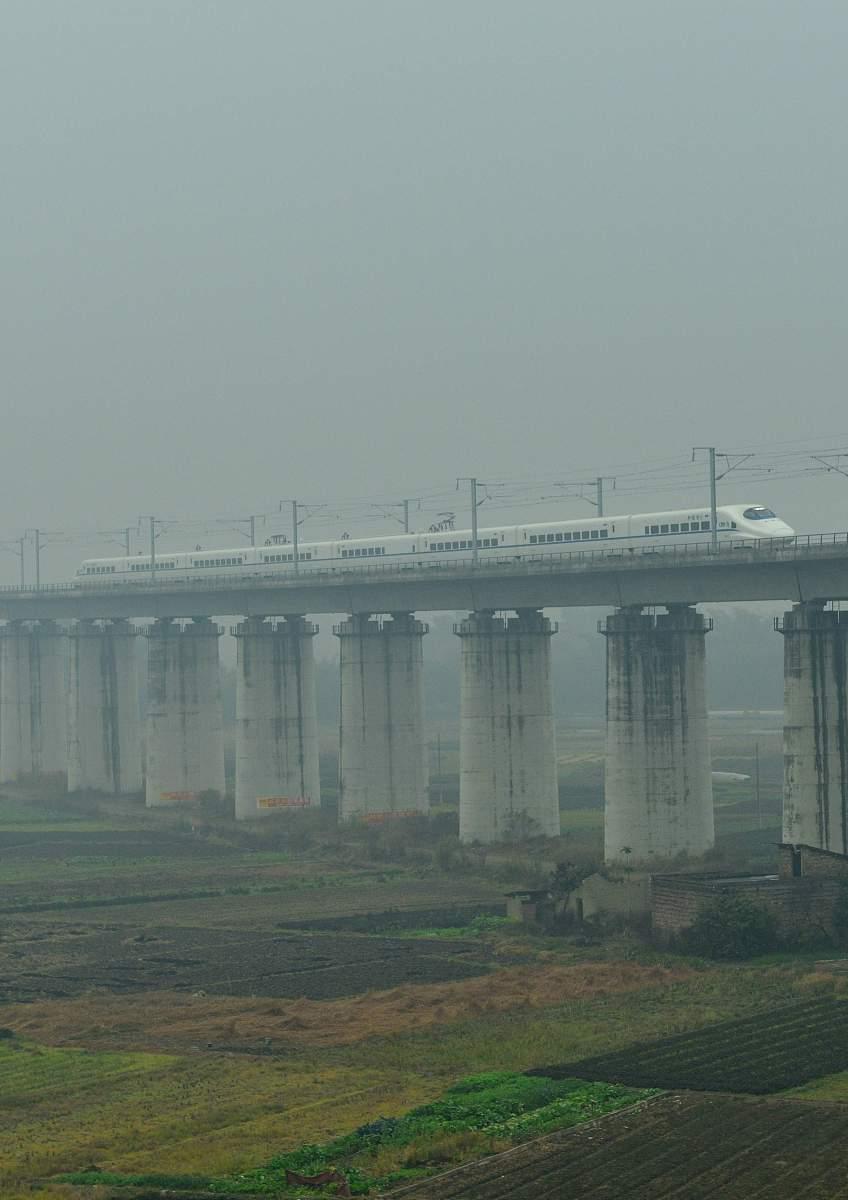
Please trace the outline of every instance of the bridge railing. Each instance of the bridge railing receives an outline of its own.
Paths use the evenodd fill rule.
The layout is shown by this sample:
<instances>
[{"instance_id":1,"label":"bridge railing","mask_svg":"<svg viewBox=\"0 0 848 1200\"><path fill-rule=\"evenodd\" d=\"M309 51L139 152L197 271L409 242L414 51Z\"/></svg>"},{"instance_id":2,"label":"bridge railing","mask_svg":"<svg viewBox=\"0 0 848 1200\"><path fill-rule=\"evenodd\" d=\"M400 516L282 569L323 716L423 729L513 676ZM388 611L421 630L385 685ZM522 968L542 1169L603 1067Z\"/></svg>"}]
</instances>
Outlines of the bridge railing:
<instances>
[{"instance_id":1,"label":"bridge railing","mask_svg":"<svg viewBox=\"0 0 848 1200\"><path fill-rule=\"evenodd\" d=\"M415 562L388 562L359 560L354 568L346 563L324 567L302 562L296 572L291 564L233 568L229 574L193 574L176 577L169 572L155 572L153 578L109 579L103 577L35 586L0 585L0 593L28 594L133 591L138 590L227 589L308 582L353 581L364 577L377 578L414 572L421 574L436 570L460 574L492 572L531 567L534 574L544 571L556 572L570 567L595 566L604 562L636 563L645 559L684 560L697 558L725 560L743 551L789 559L806 557L811 551L825 547L848 546L848 531L800 535L790 538L763 538L720 541L715 549L710 541L702 540L667 546L655 545L646 548L601 546L530 553L523 547L515 554L505 553L481 558L475 564L465 551L438 558L420 558Z\"/></svg>"}]
</instances>

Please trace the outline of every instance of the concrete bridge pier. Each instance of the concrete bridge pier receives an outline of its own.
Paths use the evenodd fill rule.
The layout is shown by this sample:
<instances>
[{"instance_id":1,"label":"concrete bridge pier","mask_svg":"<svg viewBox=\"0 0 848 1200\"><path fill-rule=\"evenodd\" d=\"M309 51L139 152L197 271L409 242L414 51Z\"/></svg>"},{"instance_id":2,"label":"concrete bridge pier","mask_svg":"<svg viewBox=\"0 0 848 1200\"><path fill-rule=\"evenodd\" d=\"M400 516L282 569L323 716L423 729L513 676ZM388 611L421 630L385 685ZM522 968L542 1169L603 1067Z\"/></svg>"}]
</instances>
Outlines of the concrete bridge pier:
<instances>
[{"instance_id":1,"label":"concrete bridge pier","mask_svg":"<svg viewBox=\"0 0 848 1200\"><path fill-rule=\"evenodd\" d=\"M141 734L136 665L136 628L122 619L108 622L80 621L69 632L68 707L68 787L70 791L92 789L115 795L139 793L142 788Z\"/></svg>"},{"instance_id":2,"label":"concrete bridge pier","mask_svg":"<svg viewBox=\"0 0 848 1200\"><path fill-rule=\"evenodd\" d=\"M645 614L638 608L619 609L600 627L607 644L607 719L605 789L605 861L611 864L644 864L681 854L701 855L714 845L714 820L706 695L705 636L712 625L690 606L669 606L667 613Z\"/></svg>"},{"instance_id":3,"label":"concrete bridge pier","mask_svg":"<svg viewBox=\"0 0 848 1200\"><path fill-rule=\"evenodd\" d=\"M66 676L66 631L52 621L43 620L35 623L11 622L0 630L0 780L6 782L28 777L63 776L67 769Z\"/></svg>"},{"instance_id":4,"label":"concrete bridge pier","mask_svg":"<svg viewBox=\"0 0 848 1200\"><path fill-rule=\"evenodd\" d=\"M427 759L423 717L423 638L429 627L407 612L396 612L389 617L373 618L367 613L354 614L333 629L340 643L340 717L339 816L342 821L357 816L383 818L413 812L429 811Z\"/></svg>"},{"instance_id":5,"label":"concrete bridge pier","mask_svg":"<svg viewBox=\"0 0 848 1200\"><path fill-rule=\"evenodd\" d=\"M514 618L497 617L490 611L477 611L453 628L461 640L460 791L460 837L463 842L492 843L513 834L559 836L560 824L549 644L558 627L536 609L520 609Z\"/></svg>"},{"instance_id":6,"label":"concrete bridge pier","mask_svg":"<svg viewBox=\"0 0 848 1200\"><path fill-rule=\"evenodd\" d=\"M148 807L171 806L195 800L204 792L225 793L225 782L218 640L223 630L204 616L182 626L167 618L157 620L145 631L148 639L148 701L147 724L146 801Z\"/></svg>"},{"instance_id":7,"label":"concrete bridge pier","mask_svg":"<svg viewBox=\"0 0 848 1200\"><path fill-rule=\"evenodd\" d=\"M848 612L828 610L823 602L798 604L775 623L784 640L784 781L783 838L786 842L807 844L843 854L848 853Z\"/></svg>"},{"instance_id":8,"label":"concrete bridge pier","mask_svg":"<svg viewBox=\"0 0 848 1200\"><path fill-rule=\"evenodd\" d=\"M319 628L297 615L274 622L260 617L249 618L231 630L237 641L235 815L237 819L257 818L279 809L297 809L320 806L319 749L313 640Z\"/></svg>"}]
</instances>

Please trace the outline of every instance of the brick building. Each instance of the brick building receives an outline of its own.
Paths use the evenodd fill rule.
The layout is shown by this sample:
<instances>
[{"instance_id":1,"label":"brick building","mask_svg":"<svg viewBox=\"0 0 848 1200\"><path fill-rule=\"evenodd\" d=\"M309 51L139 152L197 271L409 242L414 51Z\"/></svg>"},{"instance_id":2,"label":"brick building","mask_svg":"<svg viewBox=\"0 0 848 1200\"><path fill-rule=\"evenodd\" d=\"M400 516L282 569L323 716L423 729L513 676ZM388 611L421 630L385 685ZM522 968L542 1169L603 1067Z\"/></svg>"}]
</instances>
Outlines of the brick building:
<instances>
[{"instance_id":1,"label":"brick building","mask_svg":"<svg viewBox=\"0 0 848 1200\"><path fill-rule=\"evenodd\" d=\"M848 880L848 856L804 845L781 844L778 848L778 873L774 875L726 877L714 875L654 875L651 881L651 921L653 933L658 940L670 940L692 924L702 904L717 895L744 894L774 913L780 934L790 937L817 935L831 936L834 904L842 889L842 882Z\"/></svg>"}]
</instances>

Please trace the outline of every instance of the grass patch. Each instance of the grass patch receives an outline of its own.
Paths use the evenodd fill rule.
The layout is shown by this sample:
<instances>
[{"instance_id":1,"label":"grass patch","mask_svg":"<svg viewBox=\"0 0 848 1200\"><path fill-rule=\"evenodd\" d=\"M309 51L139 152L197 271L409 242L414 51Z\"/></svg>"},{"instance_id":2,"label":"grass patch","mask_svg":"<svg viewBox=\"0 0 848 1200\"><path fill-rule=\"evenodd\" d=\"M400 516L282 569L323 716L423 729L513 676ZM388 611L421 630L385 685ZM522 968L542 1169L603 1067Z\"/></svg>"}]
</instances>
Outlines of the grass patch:
<instances>
[{"instance_id":1,"label":"grass patch","mask_svg":"<svg viewBox=\"0 0 848 1200\"><path fill-rule=\"evenodd\" d=\"M103 1183L234 1192L282 1195L301 1193L300 1186L287 1187L287 1171L310 1177L329 1170L341 1170L355 1195L363 1195L515 1144L554 1129L564 1128L624 1107L655 1093L613 1085L535 1078L510 1072L491 1072L457 1081L436 1101L418 1107L399 1117L382 1117L361 1126L352 1133L323 1144L307 1144L271 1159L264 1167L221 1178L158 1174L149 1176L82 1172L65 1176L67 1182L79 1184Z\"/></svg>"},{"instance_id":2,"label":"grass patch","mask_svg":"<svg viewBox=\"0 0 848 1200\"><path fill-rule=\"evenodd\" d=\"M480 915L464 926L428 927L398 931L395 936L409 938L428 937L446 939L464 939L494 933L502 933L521 930L521 924L511 918L503 916Z\"/></svg>"},{"instance_id":3,"label":"grass patch","mask_svg":"<svg viewBox=\"0 0 848 1200\"><path fill-rule=\"evenodd\" d=\"M268 1061L243 1057L110 1054L54 1049L5 1041L0 1044L0 1194L4 1199L34 1180L96 1165L103 1170L124 1173L171 1172L192 1175L240 1171L267 1157L269 1146L294 1149L306 1139L318 1143L333 1137L339 1129L353 1128L379 1115L426 1102L438 1095L439 1085L388 1072L338 1067L307 1061Z\"/></svg>"}]
</instances>

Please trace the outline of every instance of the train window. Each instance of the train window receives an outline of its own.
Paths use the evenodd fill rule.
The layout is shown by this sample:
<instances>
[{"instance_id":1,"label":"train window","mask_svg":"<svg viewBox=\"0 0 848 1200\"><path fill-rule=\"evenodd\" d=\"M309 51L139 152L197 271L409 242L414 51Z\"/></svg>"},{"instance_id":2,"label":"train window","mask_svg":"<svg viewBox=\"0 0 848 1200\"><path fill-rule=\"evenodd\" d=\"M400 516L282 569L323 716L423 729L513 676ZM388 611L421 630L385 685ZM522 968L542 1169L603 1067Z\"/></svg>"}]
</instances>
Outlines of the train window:
<instances>
[{"instance_id":1,"label":"train window","mask_svg":"<svg viewBox=\"0 0 848 1200\"><path fill-rule=\"evenodd\" d=\"M570 532L566 532L563 536L563 540L566 542L570 542L572 539L572 535Z\"/></svg>"},{"instance_id":2,"label":"train window","mask_svg":"<svg viewBox=\"0 0 848 1200\"><path fill-rule=\"evenodd\" d=\"M304 557L308 560L312 560L312 554L311 552L307 552Z\"/></svg>"},{"instance_id":3,"label":"train window","mask_svg":"<svg viewBox=\"0 0 848 1200\"><path fill-rule=\"evenodd\" d=\"M670 530L672 533L676 533L680 531L679 523L671 523Z\"/></svg>"},{"instance_id":4,"label":"train window","mask_svg":"<svg viewBox=\"0 0 848 1200\"><path fill-rule=\"evenodd\" d=\"M669 524L660 524L660 533L665 534L669 532Z\"/></svg>"},{"instance_id":5,"label":"train window","mask_svg":"<svg viewBox=\"0 0 848 1200\"><path fill-rule=\"evenodd\" d=\"M702 531L710 531L710 521L703 521L699 524Z\"/></svg>"},{"instance_id":6,"label":"train window","mask_svg":"<svg viewBox=\"0 0 848 1200\"><path fill-rule=\"evenodd\" d=\"M535 544L537 543L537 539L536 535L530 535L530 542L531 544Z\"/></svg>"},{"instance_id":7,"label":"train window","mask_svg":"<svg viewBox=\"0 0 848 1200\"><path fill-rule=\"evenodd\" d=\"M560 532L555 535L555 538L556 542L561 543L563 540L563 534Z\"/></svg>"},{"instance_id":8,"label":"train window","mask_svg":"<svg viewBox=\"0 0 848 1200\"><path fill-rule=\"evenodd\" d=\"M684 533L688 533L690 528L688 522L680 524L680 532Z\"/></svg>"},{"instance_id":9,"label":"train window","mask_svg":"<svg viewBox=\"0 0 848 1200\"><path fill-rule=\"evenodd\" d=\"M599 539L599 530L595 529L591 531L591 538L595 540Z\"/></svg>"},{"instance_id":10,"label":"train window","mask_svg":"<svg viewBox=\"0 0 848 1200\"><path fill-rule=\"evenodd\" d=\"M581 531L581 540L589 540L590 536L590 531L586 530Z\"/></svg>"},{"instance_id":11,"label":"train window","mask_svg":"<svg viewBox=\"0 0 848 1200\"><path fill-rule=\"evenodd\" d=\"M657 525L650 525L650 531L651 535L659 534L661 528Z\"/></svg>"},{"instance_id":12,"label":"train window","mask_svg":"<svg viewBox=\"0 0 848 1200\"><path fill-rule=\"evenodd\" d=\"M452 543L452 547L454 551L459 549L459 543L460 542L456 541Z\"/></svg>"},{"instance_id":13,"label":"train window","mask_svg":"<svg viewBox=\"0 0 848 1200\"><path fill-rule=\"evenodd\" d=\"M743 517L748 520L774 519L776 515L773 511L763 506L753 506L743 511Z\"/></svg>"},{"instance_id":14,"label":"train window","mask_svg":"<svg viewBox=\"0 0 848 1200\"><path fill-rule=\"evenodd\" d=\"M731 521L730 525L731 529L737 529L737 524L735 521Z\"/></svg>"},{"instance_id":15,"label":"train window","mask_svg":"<svg viewBox=\"0 0 848 1200\"><path fill-rule=\"evenodd\" d=\"M608 537L608 530L606 529L601 529L600 532L600 536L602 539Z\"/></svg>"}]
</instances>

